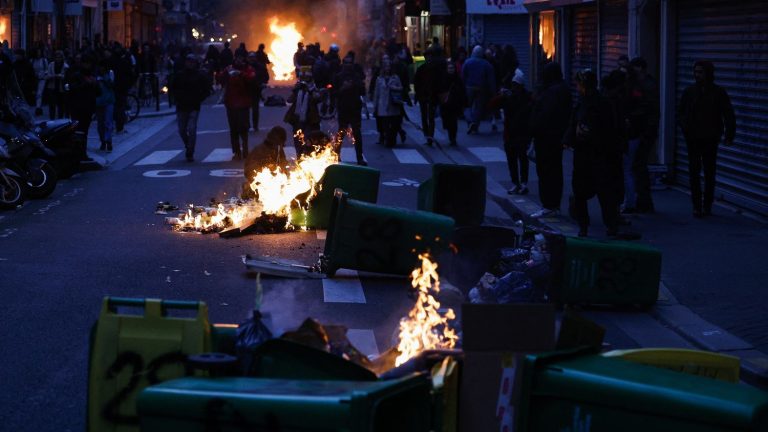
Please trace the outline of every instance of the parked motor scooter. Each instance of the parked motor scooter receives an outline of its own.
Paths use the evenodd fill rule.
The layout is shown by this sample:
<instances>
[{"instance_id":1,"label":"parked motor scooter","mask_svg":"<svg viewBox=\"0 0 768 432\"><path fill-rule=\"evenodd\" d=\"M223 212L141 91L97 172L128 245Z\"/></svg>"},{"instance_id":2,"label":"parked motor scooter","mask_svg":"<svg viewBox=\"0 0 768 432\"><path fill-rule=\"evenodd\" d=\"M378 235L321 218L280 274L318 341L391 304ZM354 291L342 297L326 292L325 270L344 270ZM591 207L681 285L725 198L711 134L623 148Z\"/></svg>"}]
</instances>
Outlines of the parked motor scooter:
<instances>
[{"instance_id":1,"label":"parked motor scooter","mask_svg":"<svg viewBox=\"0 0 768 432\"><path fill-rule=\"evenodd\" d=\"M25 192L24 181L21 174L15 171L6 164L12 159L5 142L0 141L0 209L12 209L22 204L25 199Z\"/></svg>"},{"instance_id":2,"label":"parked motor scooter","mask_svg":"<svg viewBox=\"0 0 768 432\"><path fill-rule=\"evenodd\" d=\"M55 153L54 166L59 175L59 178L68 178L78 171L95 169L100 167L95 162L87 160L86 145L86 138L82 132L76 132L77 122L69 119L56 119L37 123L34 129L35 133L46 147Z\"/></svg>"}]
</instances>

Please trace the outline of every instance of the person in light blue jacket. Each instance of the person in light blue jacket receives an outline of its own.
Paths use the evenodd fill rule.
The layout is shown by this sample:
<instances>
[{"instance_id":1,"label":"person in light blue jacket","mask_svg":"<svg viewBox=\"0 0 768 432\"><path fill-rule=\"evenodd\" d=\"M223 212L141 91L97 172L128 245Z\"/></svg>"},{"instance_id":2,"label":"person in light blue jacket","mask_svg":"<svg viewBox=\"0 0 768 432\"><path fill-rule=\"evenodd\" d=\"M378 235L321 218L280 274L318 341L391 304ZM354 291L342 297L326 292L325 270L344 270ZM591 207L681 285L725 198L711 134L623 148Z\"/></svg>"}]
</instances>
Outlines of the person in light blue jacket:
<instances>
[{"instance_id":1,"label":"person in light blue jacket","mask_svg":"<svg viewBox=\"0 0 768 432\"><path fill-rule=\"evenodd\" d=\"M97 125L99 136L101 142L100 151L112 152L113 117L115 101L116 101L114 89L114 73L109 67L105 59L97 68L96 78L99 85L100 92L96 99L96 107Z\"/></svg>"},{"instance_id":2,"label":"person in light blue jacket","mask_svg":"<svg viewBox=\"0 0 768 432\"><path fill-rule=\"evenodd\" d=\"M483 57L483 48L479 45L474 47L471 57L467 59L462 67L462 73L467 95L469 107L469 112L467 118L469 122L468 134L477 133L478 131L480 122L485 118L487 110L487 106L491 96L495 94L496 90L495 73L494 69L490 62Z\"/></svg>"}]
</instances>

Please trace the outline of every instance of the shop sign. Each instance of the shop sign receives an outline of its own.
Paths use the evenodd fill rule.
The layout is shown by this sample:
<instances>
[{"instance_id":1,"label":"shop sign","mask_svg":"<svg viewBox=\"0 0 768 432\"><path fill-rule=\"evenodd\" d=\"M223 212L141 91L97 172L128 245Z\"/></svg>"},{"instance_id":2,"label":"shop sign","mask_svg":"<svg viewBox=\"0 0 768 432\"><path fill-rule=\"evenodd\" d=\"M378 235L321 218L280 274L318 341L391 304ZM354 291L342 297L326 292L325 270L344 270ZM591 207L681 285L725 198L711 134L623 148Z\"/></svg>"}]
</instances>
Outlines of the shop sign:
<instances>
[{"instance_id":1,"label":"shop sign","mask_svg":"<svg viewBox=\"0 0 768 432\"><path fill-rule=\"evenodd\" d=\"M527 14L528 12L523 4L523 0L466 0L466 14Z\"/></svg>"},{"instance_id":2,"label":"shop sign","mask_svg":"<svg viewBox=\"0 0 768 432\"><path fill-rule=\"evenodd\" d=\"M123 11L123 0L106 0L105 3L105 7L104 7L106 11Z\"/></svg>"}]
</instances>

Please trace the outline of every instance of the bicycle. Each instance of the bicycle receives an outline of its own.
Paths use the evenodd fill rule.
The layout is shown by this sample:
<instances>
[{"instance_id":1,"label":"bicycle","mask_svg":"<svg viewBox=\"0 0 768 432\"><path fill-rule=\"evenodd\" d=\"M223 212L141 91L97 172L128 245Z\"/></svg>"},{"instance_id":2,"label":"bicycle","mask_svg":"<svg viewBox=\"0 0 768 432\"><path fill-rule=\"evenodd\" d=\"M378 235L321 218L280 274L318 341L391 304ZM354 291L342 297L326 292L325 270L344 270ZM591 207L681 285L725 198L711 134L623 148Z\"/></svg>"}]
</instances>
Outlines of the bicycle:
<instances>
[{"instance_id":1,"label":"bicycle","mask_svg":"<svg viewBox=\"0 0 768 432\"><path fill-rule=\"evenodd\" d=\"M159 92L159 79L157 73L141 73L138 84L138 91L137 96L141 106L149 107L153 105L153 99L159 112L159 101L160 97Z\"/></svg>"}]
</instances>

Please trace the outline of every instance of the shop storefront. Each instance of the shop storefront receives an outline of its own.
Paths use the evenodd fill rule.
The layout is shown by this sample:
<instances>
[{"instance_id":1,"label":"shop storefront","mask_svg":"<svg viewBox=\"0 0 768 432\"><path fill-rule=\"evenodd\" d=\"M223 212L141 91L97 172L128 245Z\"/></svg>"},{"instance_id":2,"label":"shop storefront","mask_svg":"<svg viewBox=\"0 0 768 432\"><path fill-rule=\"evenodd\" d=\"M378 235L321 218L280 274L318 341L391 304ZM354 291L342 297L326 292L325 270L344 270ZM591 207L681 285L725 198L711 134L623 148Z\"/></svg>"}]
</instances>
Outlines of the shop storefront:
<instances>
[{"instance_id":1,"label":"shop storefront","mask_svg":"<svg viewBox=\"0 0 768 432\"><path fill-rule=\"evenodd\" d=\"M705 59L714 62L716 83L725 88L731 99L736 115L736 135L733 147L720 146L718 157L716 200L720 198L763 215L768 215L768 43L768 9L764 0L729 1L725 0L680 0L666 2L667 29L674 40L674 53L671 57L675 66L668 69L674 86L674 100L668 99L668 104L677 104L684 89L693 83L693 65L696 60ZM674 158L675 181L684 186L688 184L688 161L685 143L678 128L674 128ZM667 115L668 123L673 120Z\"/></svg>"},{"instance_id":2,"label":"shop storefront","mask_svg":"<svg viewBox=\"0 0 768 432\"><path fill-rule=\"evenodd\" d=\"M492 43L499 46L510 45L515 49L520 63L520 68L526 76L531 76L530 59L531 48L530 43L530 17L527 10L521 3L509 2L490 2L486 0L467 0L467 14L471 16L470 23L476 26L483 26L481 31L476 28L470 31L470 38L475 42L486 46Z\"/></svg>"},{"instance_id":3,"label":"shop storefront","mask_svg":"<svg viewBox=\"0 0 768 432\"><path fill-rule=\"evenodd\" d=\"M599 8L600 22L599 20L600 36L600 76L605 77L612 71L616 69L619 57L623 55L628 55L628 5L627 0L600 0Z\"/></svg>"}]
</instances>

